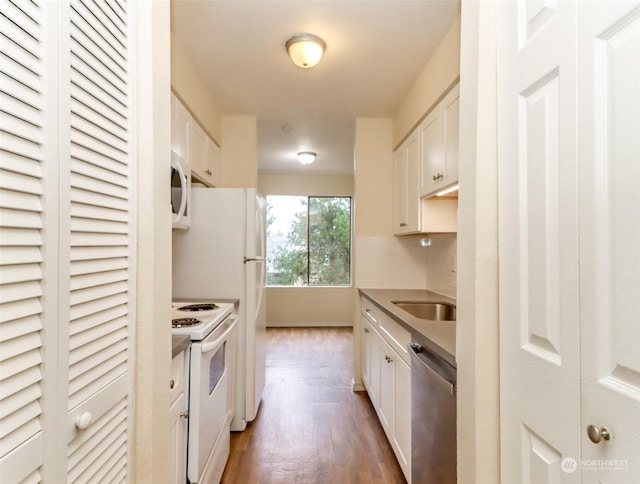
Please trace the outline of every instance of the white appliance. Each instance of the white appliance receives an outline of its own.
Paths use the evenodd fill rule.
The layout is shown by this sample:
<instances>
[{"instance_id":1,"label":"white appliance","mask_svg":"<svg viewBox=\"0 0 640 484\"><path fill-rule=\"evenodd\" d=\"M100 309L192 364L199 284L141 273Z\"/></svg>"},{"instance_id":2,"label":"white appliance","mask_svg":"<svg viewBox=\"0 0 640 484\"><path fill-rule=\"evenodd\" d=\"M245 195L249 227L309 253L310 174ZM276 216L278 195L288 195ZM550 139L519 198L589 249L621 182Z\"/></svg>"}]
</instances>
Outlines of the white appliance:
<instances>
[{"instance_id":1,"label":"white appliance","mask_svg":"<svg viewBox=\"0 0 640 484\"><path fill-rule=\"evenodd\" d=\"M248 421L252 421L256 416L265 384L266 314L265 281L266 277L265 256L265 222L266 202L254 189L200 188L194 187L191 192L192 198L191 227L186 231L175 231L173 237L173 298L211 298L239 300L237 381L234 415L231 430L244 430Z\"/></svg>"},{"instance_id":2,"label":"white appliance","mask_svg":"<svg viewBox=\"0 0 640 484\"><path fill-rule=\"evenodd\" d=\"M179 155L174 151L172 151L171 158L171 195L172 227L175 229L185 229L189 227L190 223L190 214L191 210L190 203L191 179L191 172L189 164Z\"/></svg>"},{"instance_id":3,"label":"white appliance","mask_svg":"<svg viewBox=\"0 0 640 484\"><path fill-rule=\"evenodd\" d=\"M188 335L191 339L191 345L189 369L188 441L186 481L192 484L199 483L208 484L220 482L230 451L230 425L233 415L236 349L236 327L238 318L234 313L234 305L227 303L175 302L172 305L172 332L176 335Z\"/></svg>"}]
</instances>

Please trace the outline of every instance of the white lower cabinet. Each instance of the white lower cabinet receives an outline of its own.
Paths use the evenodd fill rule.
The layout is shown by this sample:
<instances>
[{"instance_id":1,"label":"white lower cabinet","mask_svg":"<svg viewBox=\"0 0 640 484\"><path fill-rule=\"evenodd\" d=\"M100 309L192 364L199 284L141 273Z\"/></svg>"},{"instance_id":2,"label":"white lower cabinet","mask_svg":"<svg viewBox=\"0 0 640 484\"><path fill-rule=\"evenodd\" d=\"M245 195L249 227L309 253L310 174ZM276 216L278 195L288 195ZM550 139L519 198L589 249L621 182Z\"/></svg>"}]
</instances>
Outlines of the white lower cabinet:
<instances>
[{"instance_id":1,"label":"white lower cabinet","mask_svg":"<svg viewBox=\"0 0 640 484\"><path fill-rule=\"evenodd\" d=\"M407 481L411 483L411 391L410 362L396 350L398 340L403 341L409 338L409 333L403 328L363 299L362 334L362 356L363 382L385 432ZM391 338L392 335L400 338Z\"/></svg>"},{"instance_id":2,"label":"white lower cabinet","mask_svg":"<svg viewBox=\"0 0 640 484\"><path fill-rule=\"evenodd\" d=\"M174 357L171 363L171 379L169 383L171 405L170 410L170 482L177 484L185 484L187 473L186 468L187 458L188 403L186 382L188 382L188 354L189 350L185 350Z\"/></svg>"}]
</instances>

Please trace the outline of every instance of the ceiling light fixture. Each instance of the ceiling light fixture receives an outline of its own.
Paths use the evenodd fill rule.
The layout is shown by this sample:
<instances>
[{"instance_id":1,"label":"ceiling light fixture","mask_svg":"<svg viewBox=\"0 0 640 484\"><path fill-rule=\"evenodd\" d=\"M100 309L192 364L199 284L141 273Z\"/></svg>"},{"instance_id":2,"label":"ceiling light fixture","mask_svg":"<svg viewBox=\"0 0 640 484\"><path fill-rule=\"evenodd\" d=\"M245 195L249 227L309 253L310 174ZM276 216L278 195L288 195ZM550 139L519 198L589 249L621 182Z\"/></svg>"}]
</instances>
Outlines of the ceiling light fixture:
<instances>
[{"instance_id":1,"label":"ceiling light fixture","mask_svg":"<svg viewBox=\"0 0 640 484\"><path fill-rule=\"evenodd\" d=\"M302 68L310 68L316 65L320 60L326 47L325 43L320 37L310 34L299 34L287 40L285 45L288 53L293 63Z\"/></svg>"},{"instance_id":2,"label":"ceiling light fixture","mask_svg":"<svg viewBox=\"0 0 640 484\"><path fill-rule=\"evenodd\" d=\"M306 165L313 163L315 159L316 155L316 153L312 152L299 152L297 155L300 163Z\"/></svg>"}]
</instances>

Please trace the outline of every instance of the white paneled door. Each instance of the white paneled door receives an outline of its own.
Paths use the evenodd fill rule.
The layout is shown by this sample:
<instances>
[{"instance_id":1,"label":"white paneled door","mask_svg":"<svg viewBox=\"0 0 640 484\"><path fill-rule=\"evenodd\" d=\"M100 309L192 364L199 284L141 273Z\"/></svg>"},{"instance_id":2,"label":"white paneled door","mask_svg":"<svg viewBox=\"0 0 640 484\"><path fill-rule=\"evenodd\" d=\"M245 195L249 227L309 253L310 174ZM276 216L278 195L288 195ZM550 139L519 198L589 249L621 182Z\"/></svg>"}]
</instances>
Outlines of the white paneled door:
<instances>
[{"instance_id":1,"label":"white paneled door","mask_svg":"<svg viewBox=\"0 0 640 484\"><path fill-rule=\"evenodd\" d=\"M524 1L500 3L498 25L499 196L501 379L501 457L503 482L540 483L598 482L605 483L640 482L640 295L640 194L640 33L640 2L546 2Z\"/></svg>"},{"instance_id":2,"label":"white paneled door","mask_svg":"<svg viewBox=\"0 0 640 484\"><path fill-rule=\"evenodd\" d=\"M130 465L130 374L134 304L134 210L132 146L131 5L117 0L79 0L52 2L1 0L1 41L0 188L0 380L0 475L9 482L119 482L128 480Z\"/></svg>"},{"instance_id":3,"label":"white paneled door","mask_svg":"<svg viewBox=\"0 0 640 484\"><path fill-rule=\"evenodd\" d=\"M580 162L580 226L582 405L582 474L584 483L640 483L640 2L613 2L586 2L579 10L578 35L578 158ZM593 434L586 435L589 425ZM606 441L605 429L611 437Z\"/></svg>"}]
</instances>

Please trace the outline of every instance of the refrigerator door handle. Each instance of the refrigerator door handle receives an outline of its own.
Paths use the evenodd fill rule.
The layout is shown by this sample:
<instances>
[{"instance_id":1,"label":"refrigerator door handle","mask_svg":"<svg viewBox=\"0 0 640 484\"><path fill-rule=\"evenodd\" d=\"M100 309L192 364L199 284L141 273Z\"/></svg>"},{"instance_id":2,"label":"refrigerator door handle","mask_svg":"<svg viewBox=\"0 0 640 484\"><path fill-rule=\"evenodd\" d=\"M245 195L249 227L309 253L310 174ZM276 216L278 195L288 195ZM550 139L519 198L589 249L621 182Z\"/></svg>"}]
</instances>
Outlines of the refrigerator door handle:
<instances>
[{"instance_id":1,"label":"refrigerator door handle","mask_svg":"<svg viewBox=\"0 0 640 484\"><path fill-rule=\"evenodd\" d=\"M250 258L244 257L244 263L255 261L265 261L265 259L264 257L260 257Z\"/></svg>"}]
</instances>

